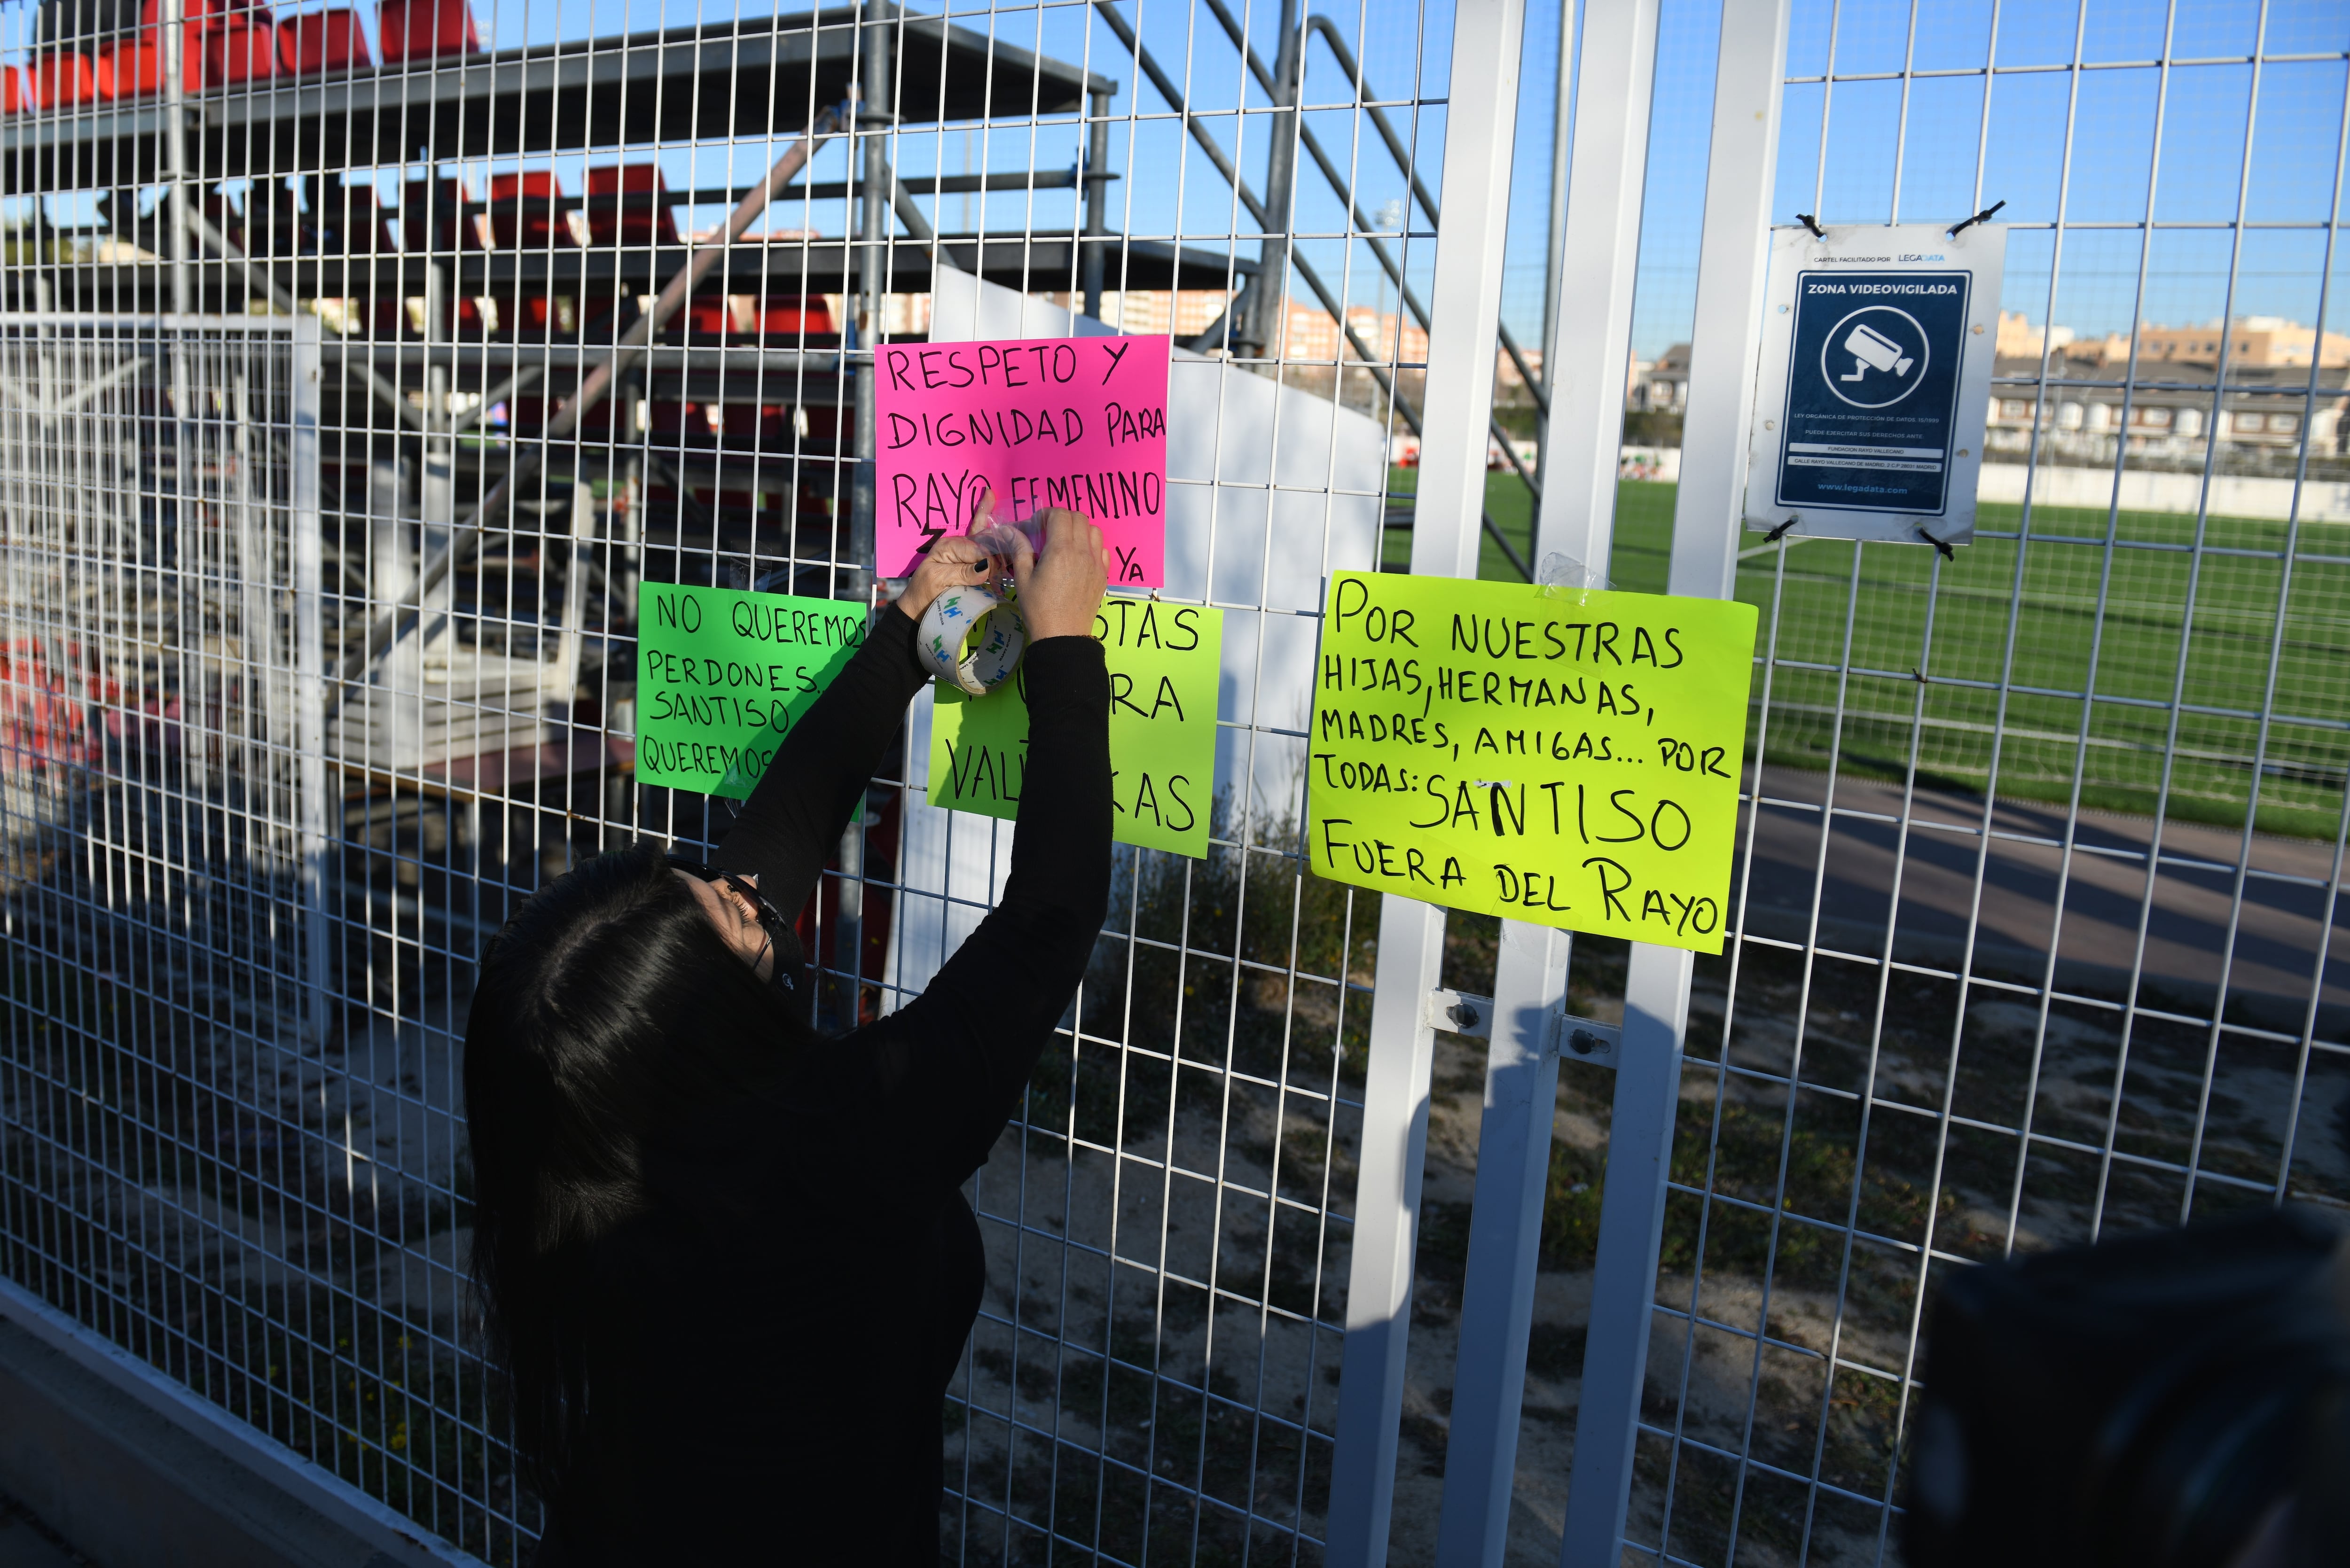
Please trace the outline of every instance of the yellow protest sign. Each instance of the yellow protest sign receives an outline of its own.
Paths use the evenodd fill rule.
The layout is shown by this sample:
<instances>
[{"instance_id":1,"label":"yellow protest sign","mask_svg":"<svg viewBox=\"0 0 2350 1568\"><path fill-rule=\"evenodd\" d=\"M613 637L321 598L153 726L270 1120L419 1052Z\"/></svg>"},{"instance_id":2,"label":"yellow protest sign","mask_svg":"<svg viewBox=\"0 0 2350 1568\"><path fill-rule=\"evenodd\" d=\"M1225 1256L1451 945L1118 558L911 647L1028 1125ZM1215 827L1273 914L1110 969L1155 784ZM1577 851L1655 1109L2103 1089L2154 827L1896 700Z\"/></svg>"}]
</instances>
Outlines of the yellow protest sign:
<instances>
[{"instance_id":1,"label":"yellow protest sign","mask_svg":"<svg viewBox=\"0 0 2350 1568\"><path fill-rule=\"evenodd\" d=\"M1310 861L1319 876L1446 906L1705 952L1722 949L1757 613L1742 602L1348 572L1333 578L1325 609L1310 756Z\"/></svg>"},{"instance_id":2,"label":"yellow protest sign","mask_svg":"<svg viewBox=\"0 0 2350 1568\"><path fill-rule=\"evenodd\" d=\"M1097 616L1094 636L1104 644L1111 690L1109 736L1117 841L1204 858L1207 852L1214 766L1221 657L1222 611L1203 607L1168 604L1113 594ZM1014 819L1025 774L1028 728L1024 667L993 693L976 699L941 682L934 685L929 800L933 805Z\"/></svg>"}]
</instances>

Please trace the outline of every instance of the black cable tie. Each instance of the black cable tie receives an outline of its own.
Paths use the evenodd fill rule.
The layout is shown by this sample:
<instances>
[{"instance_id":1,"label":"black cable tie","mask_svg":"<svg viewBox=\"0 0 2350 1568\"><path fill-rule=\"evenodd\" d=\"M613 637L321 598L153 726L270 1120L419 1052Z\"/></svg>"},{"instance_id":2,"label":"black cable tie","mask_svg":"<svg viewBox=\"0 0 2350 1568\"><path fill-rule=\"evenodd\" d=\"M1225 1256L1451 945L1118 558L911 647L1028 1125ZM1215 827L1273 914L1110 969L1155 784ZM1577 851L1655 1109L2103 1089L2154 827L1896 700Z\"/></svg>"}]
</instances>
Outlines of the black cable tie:
<instances>
[{"instance_id":1,"label":"black cable tie","mask_svg":"<svg viewBox=\"0 0 2350 1568\"><path fill-rule=\"evenodd\" d=\"M1929 679L1924 676L1918 669L1913 667L1912 674L1914 682L1921 685L1929 684Z\"/></svg>"},{"instance_id":2,"label":"black cable tie","mask_svg":"<svg viewBox=\"0 0 2350 1568\"><path fill-rule=\"evenodd\" d=\"M1916 526L1918 534L1927 542L1930 544L1946 558L1955 561L1955 553L1952 545L1930 534L1921 524Z\"/></svg>"},{"instance_id":3,"label":"black cable tie","mask_svg":"<svg viewBox=\"0 0 2350 1568\"><path fill-rule=\"evenodd\" d=\"M1825 240L1826 235L1814 215L1805 213L1797 213L1798 219L1816 239Z\"/></svg>"},{"instance_id":4,"label":"black cable tie","mask_svg":"<svg viewBox=\"0 0 2350 1568\"><path fill-rule=\"evenodd\" d=\"M2007 204L2004 199L1962 221L1948 231L1949 237L1955 239L1959 234L1969 227L1986 222Z\"/></svg>"},{"instance_id":5,"label":"black cable tie","mask_svg":"<svg viewBox=\"0 0 2350 1568\"><path fill-rule=\"evenodd\" d=\"M1791 514L1791 516L1766 533L1765 544L1776 543L1800 522L1800 514Z\"/></svg>"}]
</instances>

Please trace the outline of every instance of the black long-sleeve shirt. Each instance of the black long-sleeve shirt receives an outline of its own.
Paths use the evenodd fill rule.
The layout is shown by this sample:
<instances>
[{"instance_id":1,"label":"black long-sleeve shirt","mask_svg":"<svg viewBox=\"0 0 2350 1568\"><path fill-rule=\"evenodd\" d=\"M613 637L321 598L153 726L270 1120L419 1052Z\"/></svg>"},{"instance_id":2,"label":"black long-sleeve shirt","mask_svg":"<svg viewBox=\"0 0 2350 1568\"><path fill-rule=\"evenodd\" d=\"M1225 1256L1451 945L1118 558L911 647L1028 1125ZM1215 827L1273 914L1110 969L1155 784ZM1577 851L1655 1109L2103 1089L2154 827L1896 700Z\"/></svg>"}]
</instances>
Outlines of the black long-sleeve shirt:
<instances>
[{"instance_id":1,"label":"black long-sleeve shirt","mask_svg":"<svg viewBox=\"0 0 2350 1568\"><path fill-rule=\"evenodd\" d=\"M598 1244L593 1285L624 1331L593 1380L622 1427L616 1476L635 1527L571 1530L558 1516L541 1563L936 1563L944 1395L979 1309L985 1272L978 1224L959 1189L986 1158L1082 975L1107 910L1112 814L1107 724L1109 685L1099 644L1080 636L1035 643L1024 660L1030 732L1026 785L1003 898L917 999L866 1028L805 1046L778 1096L737 1107L693 1147L661 1151L644 1172L656 1203ZM715 858L725 869L759 874L762 892L785 911L804 903L923 675L914 654L914 622L893 608L793 731Z\"/></svg>"}]
</instances>

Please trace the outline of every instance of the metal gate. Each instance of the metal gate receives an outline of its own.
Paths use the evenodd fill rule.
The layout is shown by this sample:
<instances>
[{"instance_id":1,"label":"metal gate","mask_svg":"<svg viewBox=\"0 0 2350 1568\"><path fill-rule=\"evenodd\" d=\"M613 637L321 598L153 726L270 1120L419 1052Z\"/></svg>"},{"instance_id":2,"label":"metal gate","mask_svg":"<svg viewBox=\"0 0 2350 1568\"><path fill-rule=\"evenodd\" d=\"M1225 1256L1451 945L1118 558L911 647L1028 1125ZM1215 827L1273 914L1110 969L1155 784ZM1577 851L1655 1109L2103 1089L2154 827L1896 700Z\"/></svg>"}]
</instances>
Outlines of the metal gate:
<instances>
[{"instance_id":1,"label":"metal gate","mask_svg":"<svg viewBox=\"0 0 2350 1568\"><path fill-rule=\"evenodd\" d=\"M1615 484L1633 275L1627 222L1678 200L1646 161L1660 7L1594 8L1585 16L1553 363L1591 385L1555 387L1537 553L1607 561L1618 587L1747 597L1762 609L1732 942L1716 961L1503 927L1444 1475L1440 1561L1500 1562L1506 1549L1581 1563L1898 1561L1902 1459L1924 1318L1939 1280L1978 1261L2281 1199L2350 1202L2342 1137L2347 1014L2336 919L2345 838L2341 416L2350 339L2332 338L2345 126L2345 27L2339 15L2270 6L1909 5L1725 5L1716 37L1662 7L1679 78L1716 66L1690 340L1638 400L1684 418L1678 490ZM1958 221L2002 201L2011 235L1999 364L1981 533L1969 550L1781 538L1737 530L1768 224ZM1554 1139L1543 1031L1509 1021L1615 1008L1625 1024L1614 1070L1566 1061ZM1551 1293L1595 1264L1587 1313ZM1571 1487L1555 1468L1572 1419Z\"/></svg>"}]
</instances>

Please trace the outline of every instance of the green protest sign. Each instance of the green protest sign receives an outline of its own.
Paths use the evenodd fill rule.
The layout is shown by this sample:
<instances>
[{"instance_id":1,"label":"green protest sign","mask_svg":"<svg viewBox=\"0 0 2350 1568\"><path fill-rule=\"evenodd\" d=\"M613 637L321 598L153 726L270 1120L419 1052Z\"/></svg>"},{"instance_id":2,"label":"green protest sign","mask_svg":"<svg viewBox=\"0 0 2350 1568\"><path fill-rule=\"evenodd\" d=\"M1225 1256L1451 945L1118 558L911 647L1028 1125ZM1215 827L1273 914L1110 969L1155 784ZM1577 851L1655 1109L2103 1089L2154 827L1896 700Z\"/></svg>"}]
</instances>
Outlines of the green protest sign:
<instances>
[{"instance_id":1,"label":"green protest sign","mask_svg":"<svg viewBox=\"0 0 2350 1568\"><path fill-rule=\"evenodd\" d=\"M1120 842L1204 858L1207 852L1221 670L1221 610L1111 595L1096 618L1095 637L1104 644L1111 688L1109 742L1116 808L1114 836ZM988 696L974 699L942 682L935 683L929 797L931 805L1010 819L1015 817L1025 771L1028 726L1024 669Z\"/></svg>"},{"instance_id":2,"label":"green protest sign","mask_svg":"<svg viewBox=\"0 0 2350 1568\"><path fill-rule=\"evenodd\" d=\"M1757 613L1742 602L1348 572L1333 578L1323 620L1310 763L1310 861L1319 876L1460 909L1711 953L1722 949Z\"/></svg>"},{"instance_id":3,"label":"green protest sign","mask_svg":"<svg viewBox=\"0 0 2350 1568\"><path fill-rule=\"evenodd\" d=\"M862 603L724 589L648 583L639 589L636 762L642 783L747 799L785 736L863 642L869 616Z\"/></svg>"}]
</instances>

